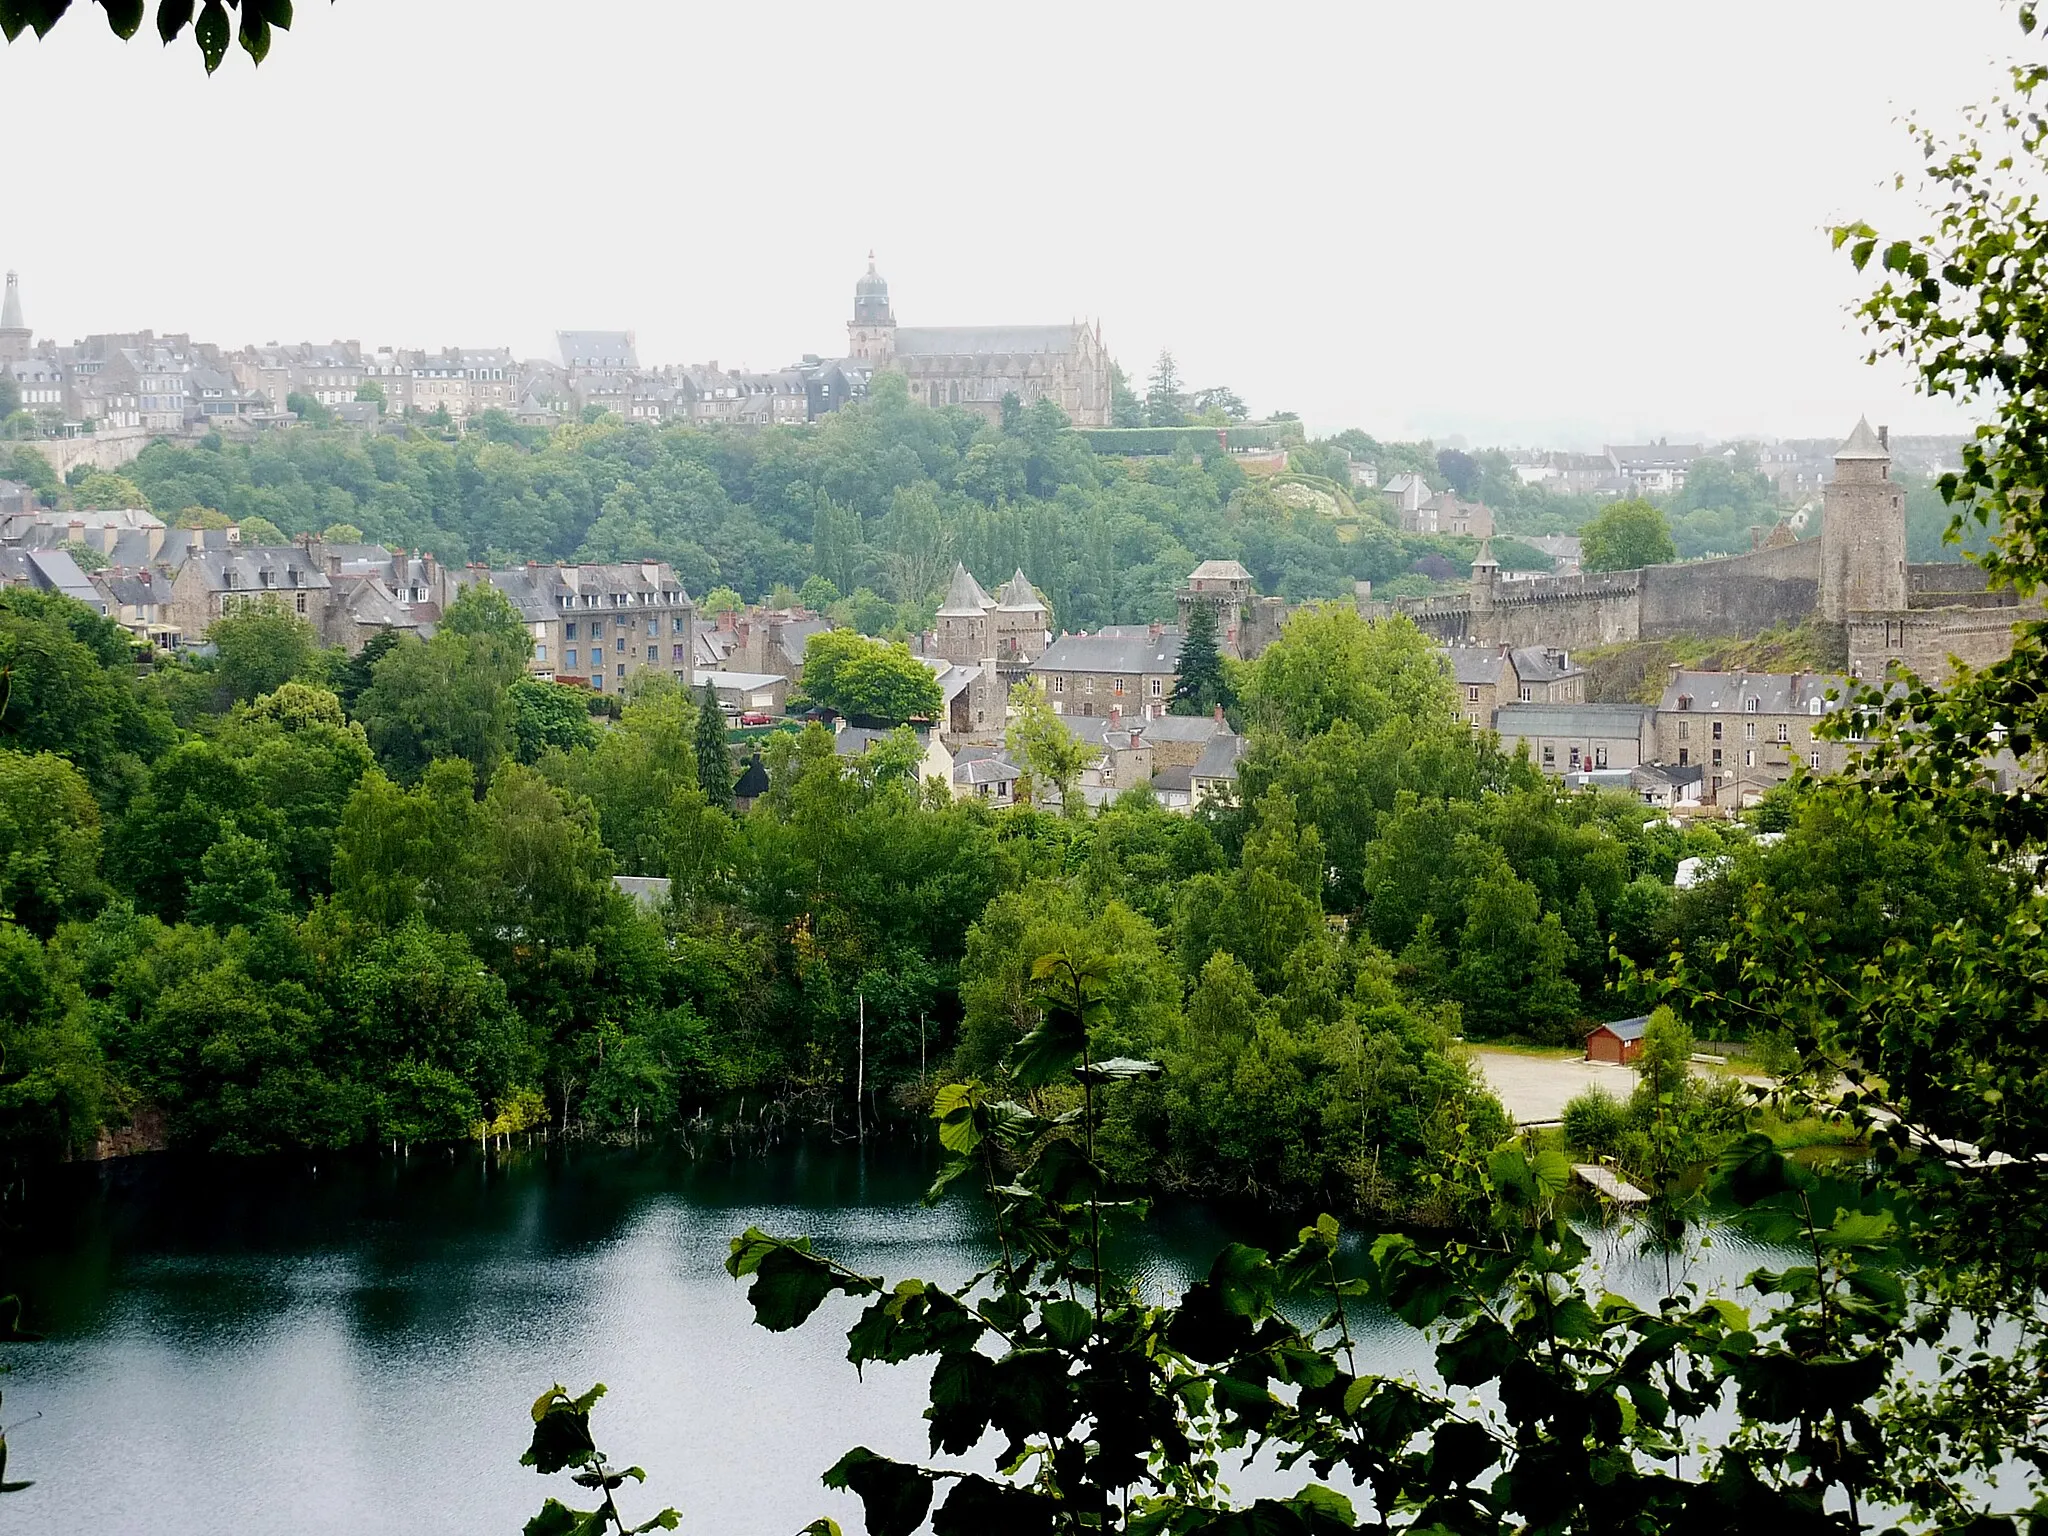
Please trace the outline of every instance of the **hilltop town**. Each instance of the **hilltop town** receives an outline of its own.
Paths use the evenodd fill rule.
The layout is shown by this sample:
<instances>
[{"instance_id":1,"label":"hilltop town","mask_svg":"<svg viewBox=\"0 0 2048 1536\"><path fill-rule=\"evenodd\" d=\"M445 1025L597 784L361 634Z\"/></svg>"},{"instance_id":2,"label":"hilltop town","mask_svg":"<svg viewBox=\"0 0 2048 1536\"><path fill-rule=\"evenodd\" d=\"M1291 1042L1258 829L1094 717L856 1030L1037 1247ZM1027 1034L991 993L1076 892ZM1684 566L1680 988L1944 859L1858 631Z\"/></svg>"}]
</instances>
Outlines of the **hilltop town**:
<instances>
[{"instance_id":1,"label":"hilltop town","mask_svg":"<svg viewBox=\"0 0 2048 1536\"><path fill-rule=\"evenodd\" d=\"M557 357L521 360L505 347L366 348L357 342L225 347L152 331L40 342L26 322L20 283L9 273L0 314L0 581L63 592L118 622L155 655L201 655L225 615L275 603L324 645L358 655L381 635L428 635L464 586L502 592L529 628L534 679L614 699L657 676L712 689L734 721L756 729L827 702L804 690L808 642L840 626L900 641L933 675L938 705L910 721L926 772L1005 805L1032 788L1032 767L1008 746L1018 687L1032 688L1076 743L1084 766L1056 791L1098 804L1143 785L1168 809L1190 810L1234 790L1244 724L1219 707L1187 709L1180 683L1190 612L1204 609L1217 653L1250 662L1304 602L1344 601L1366 620L1402 616L1438 644L1463 718L1551 774L1680 813L1749 805L1799 768L1840 767L1845 748L1813 734L1852 679L1877 679L1893 661L1939 680L1955 657L1975 666L2008 652L2020 609L1969 563L1908 558L1908 485L1920 486L1954 454L1943 439L1897 443L1860 421L1840 444L1614 444L1596 455L1552 450L1474 455L1352 433L1311 441L1297 419L1254 421L1232 391L1184 389L1163 357L1142 396L1105 351L1100 323L939 328L902 327L873 258L855 285L844 352L765 373L642 363L632 331L559 331ZM395 539L373 496L322 488L295 444L330 438L365 445L494 443L531 454L620 430L731 441L756 458L782 436L811 442L843 413L933 412L955 481L921 501L929 471L869 495L819 488L782 520L780 559L727 560L668 492L600 468L591 494L601 508L574 558L490 559L522 551L488 492L470 508L468 547L451 550L439 508ZM1134 591L1128 563L1108 595L1002 523L1064 480L1120 493L1205 465L1226 548L1177 538L1193 558L1172 565L1174 537ZM1740 491L1744 546L1636 563L1589 562L1581 535L1604 508L1682 511L1689 483ZM191 463L267 464L315 493L279 514L236 517L193 488ZM839 714L842 750L859 754L896 722ZM1756 665L1722 671L1699 663L1765 641ZM752 483L714 486L725 507L763 506ZM604 535L619 503L655 502ZM1730 510L1694 499L1702 527Z\"/></svg>"}]
</instances>

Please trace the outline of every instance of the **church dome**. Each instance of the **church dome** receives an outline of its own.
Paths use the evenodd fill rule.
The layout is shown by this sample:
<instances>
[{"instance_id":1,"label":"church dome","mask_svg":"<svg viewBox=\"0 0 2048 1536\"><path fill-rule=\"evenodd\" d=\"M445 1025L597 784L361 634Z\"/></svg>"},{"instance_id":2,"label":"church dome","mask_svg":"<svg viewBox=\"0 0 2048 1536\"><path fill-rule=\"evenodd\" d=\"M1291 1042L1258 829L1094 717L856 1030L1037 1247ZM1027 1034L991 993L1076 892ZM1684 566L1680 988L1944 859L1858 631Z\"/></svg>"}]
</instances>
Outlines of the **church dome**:
<instances>
[{"instance_id":1,"label":"church dome","mask_svg":"<svg viewBox=\"0 0 2048 1536\"><path fill-rule=\"evenodd\" d=\"M879 273L875 264L874 254L871 250L867 272L856 282L856 299L867 298L877 298L886 301L888 294L888 286L886 281Z\"/></svg>"}]
</instances>

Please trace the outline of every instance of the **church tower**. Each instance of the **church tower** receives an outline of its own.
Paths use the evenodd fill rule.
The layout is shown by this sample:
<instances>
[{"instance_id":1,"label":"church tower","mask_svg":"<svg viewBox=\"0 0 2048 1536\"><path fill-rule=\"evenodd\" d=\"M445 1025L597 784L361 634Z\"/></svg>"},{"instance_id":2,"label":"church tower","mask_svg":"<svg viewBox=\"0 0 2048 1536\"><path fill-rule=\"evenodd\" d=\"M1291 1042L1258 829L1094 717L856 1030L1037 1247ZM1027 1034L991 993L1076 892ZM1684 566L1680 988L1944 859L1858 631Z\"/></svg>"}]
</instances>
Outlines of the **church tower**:
<instances>
[{"instance_id":1,"label":"church tower","mask_svg":"<svg viewBox=\"0 0 2048 1536\"><path fill-rule=\"evenodd\" d=\"M874 254L871 249L867 272L856 283L853 317L848 323L849 357L879 366L885 365L893 358L896 325L890 305L888 286L876 268Z\"/></svg>"},{"instance_id":2,"label":"church tower","mask_svg":"<svg viewBox=\"0 0 2048 1536\"><path fill-rule=\"evenodd\" d=\"M1857 612L1903 613L1908 607L1903 493L1889 477L1891 458L1885 429L1874 431L1863 418L1834 455L1835 475L1824 488L1818 604L1821 619L1838 624Z\"/></svg>"},{"instance_id":3,"label":"church tower","mask_svg":"<svg viewBox=\"0 0 2048 1536\"><path fill-rule=\"evenodd\" d=\"M10 271L5 274L4 298L0 298L0 363L24 360L29 356L32 349L33 335L24 322L17 273Z\"/></svg>"}]
</instances>

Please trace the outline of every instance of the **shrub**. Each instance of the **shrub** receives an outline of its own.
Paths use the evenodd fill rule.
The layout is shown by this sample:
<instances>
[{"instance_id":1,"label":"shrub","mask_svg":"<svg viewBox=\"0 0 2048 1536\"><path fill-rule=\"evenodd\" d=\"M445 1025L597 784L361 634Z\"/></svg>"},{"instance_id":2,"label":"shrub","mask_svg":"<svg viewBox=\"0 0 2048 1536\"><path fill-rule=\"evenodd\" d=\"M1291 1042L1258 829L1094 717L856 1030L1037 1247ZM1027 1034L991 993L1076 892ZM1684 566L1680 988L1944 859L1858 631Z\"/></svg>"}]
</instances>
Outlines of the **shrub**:
<instances>
[{"instance_id":1,"label":"shrub","mask_svg":"<svg viewBox=\"0 0 2048 1536\"><path fill-rule=\"evenodd\" d=\"M1572 1098L1564 1108L1562 1118L1564 1135L1571 1146L1590 1156L1611 1157L1619 1154L1630 1127L1627 1105L1602 1088L1593 1087Z\"/></svg>"}]
</instances>

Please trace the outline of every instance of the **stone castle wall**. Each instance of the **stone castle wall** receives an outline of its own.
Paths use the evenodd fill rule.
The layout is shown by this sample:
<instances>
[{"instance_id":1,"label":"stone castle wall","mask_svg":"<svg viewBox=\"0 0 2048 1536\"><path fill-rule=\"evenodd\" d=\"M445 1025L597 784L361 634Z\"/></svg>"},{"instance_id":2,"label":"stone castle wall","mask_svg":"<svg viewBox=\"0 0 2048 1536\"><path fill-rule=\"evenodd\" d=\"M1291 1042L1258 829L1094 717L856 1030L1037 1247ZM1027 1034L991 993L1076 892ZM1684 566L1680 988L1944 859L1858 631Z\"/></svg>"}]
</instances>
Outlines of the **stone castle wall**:
<instances>
[{"instance_id":1,"label":"stone castle wall","mask_svg":"<svg viewBox=\"0 0 2048 1536\"><path fill-rule=\"evenodd\" d=\"M1643 584L1641 633L1631 638L1657 640L1690 634L1745 638L1768 630L1796 626L1817 611L1820 551L1817 539L1720 559L1648 568L1640 573Z\"/></svg>"}]
</instances>

